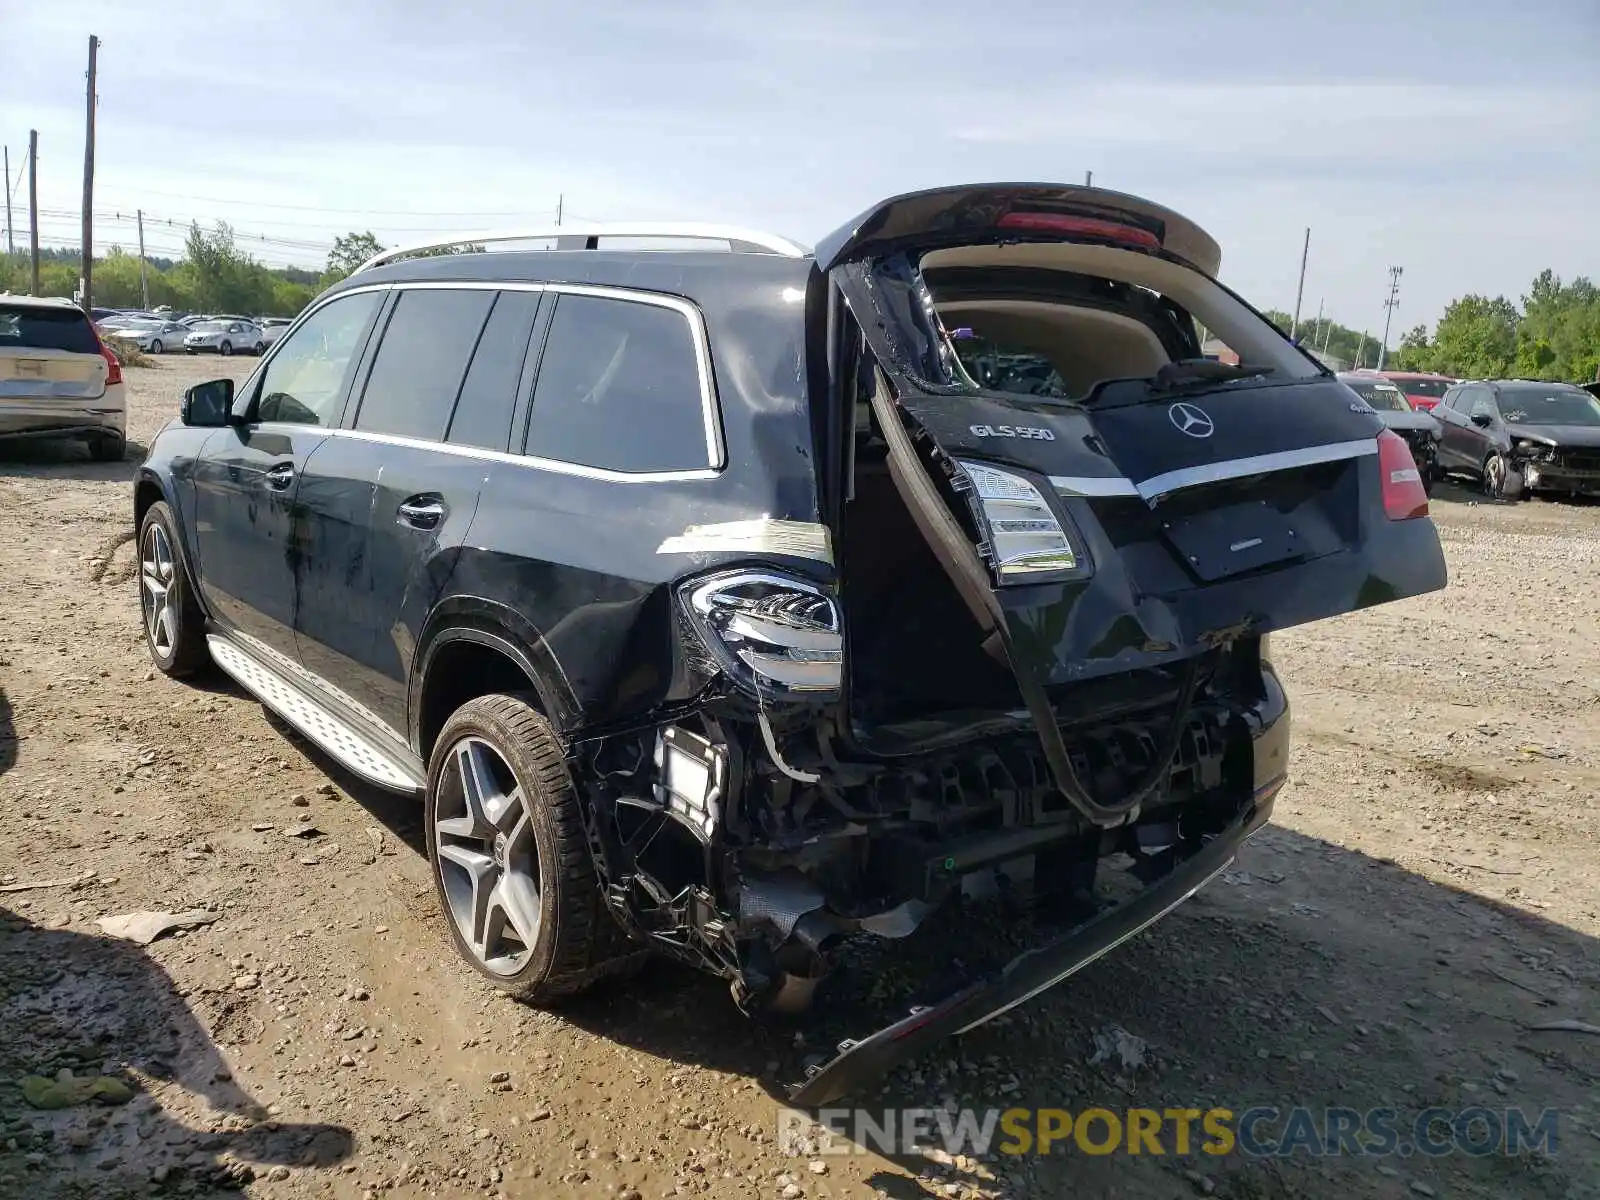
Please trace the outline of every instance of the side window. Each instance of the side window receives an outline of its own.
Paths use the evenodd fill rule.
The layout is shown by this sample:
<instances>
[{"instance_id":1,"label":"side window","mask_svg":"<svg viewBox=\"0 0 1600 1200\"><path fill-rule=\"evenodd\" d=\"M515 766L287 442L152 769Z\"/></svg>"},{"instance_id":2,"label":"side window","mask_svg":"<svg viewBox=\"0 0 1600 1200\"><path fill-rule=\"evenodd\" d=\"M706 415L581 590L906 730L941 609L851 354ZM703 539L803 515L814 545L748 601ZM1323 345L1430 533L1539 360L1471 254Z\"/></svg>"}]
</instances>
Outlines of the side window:
<instances>
[{"instance_id":1,"label":"side window","mask_svg":"<svg viewBox=\"0 0 1600 1200\"><path fill-rule=\"evenodd\" d=\"M1477 387L1472 390L1470 416L1475 418L1481 415L1486 415L1493 419L1497 419L1499 415L1491 392L1487 388Z\"/></svg>"},{"instance_id":2,"label":"side window","mask_svg":"<svg viewBox=\"0 0 1600 1200\"><path fill-rule=\"evenodd\" d=\"M645 302L571 294L558 297L535 388L526 453L585 466L625 472L653 472L711 467L695 343L687 318L677 309Z\"/></svg>"},{"instance_id":3,"label":"side window","mask_svg":"<svg viewBox=\"0 0 1600 1200\"><path fill-rule=\"evenodd\" d=\"M509 291L498 295L471 362L445 439L450 443L502 451L507 450L513 413L518 397L518 388L540 295L529 291Z\"/></svg>"},{"instance_id":4,"label":"side window","mask_svg":"<svg viewBox=\"0 0 1600 1200\"><path fill-rule=\"evenodd\" d=\"M279 344L279 349L264 367L254 416L255 420L326 426L337 419L339 403L362 335L384 296L379 290L342 296L321 307Z\"/></svg>"},{"instance_id":5,"label":"side window","mask_svg":"<svg viewBox=\"0 0 1600 1200\"><path fill-rule=\"evenodd\" d=\"M364 389L354 428L362 431L431 440L442 440L473 351L496 293L480 289L430 289L402 290L388 321Z\"/></svg>"}]
</instances>

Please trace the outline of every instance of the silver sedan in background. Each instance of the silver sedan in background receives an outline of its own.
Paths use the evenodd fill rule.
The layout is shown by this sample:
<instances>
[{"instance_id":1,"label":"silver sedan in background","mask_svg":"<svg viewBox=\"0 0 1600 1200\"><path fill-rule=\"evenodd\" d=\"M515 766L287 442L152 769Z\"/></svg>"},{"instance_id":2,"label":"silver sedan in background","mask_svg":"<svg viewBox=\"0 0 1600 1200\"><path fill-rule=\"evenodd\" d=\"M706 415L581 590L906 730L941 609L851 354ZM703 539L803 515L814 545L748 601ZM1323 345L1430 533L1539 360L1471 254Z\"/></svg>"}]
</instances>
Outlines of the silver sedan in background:
<instances>
[{"instance_id":1,"label":"silver sedan in background","mask_svg":"<svg viewBox=\"0 0 1600 1200\"><path fill-rule=\"evenodd\" d=\"M141 351L158 355L184 347L190 329L176 322L153 320L130 320L108 328L108 323L102 323L101 329L107 338L121 339L136 344Z\"/></svg>"}]
</instances>

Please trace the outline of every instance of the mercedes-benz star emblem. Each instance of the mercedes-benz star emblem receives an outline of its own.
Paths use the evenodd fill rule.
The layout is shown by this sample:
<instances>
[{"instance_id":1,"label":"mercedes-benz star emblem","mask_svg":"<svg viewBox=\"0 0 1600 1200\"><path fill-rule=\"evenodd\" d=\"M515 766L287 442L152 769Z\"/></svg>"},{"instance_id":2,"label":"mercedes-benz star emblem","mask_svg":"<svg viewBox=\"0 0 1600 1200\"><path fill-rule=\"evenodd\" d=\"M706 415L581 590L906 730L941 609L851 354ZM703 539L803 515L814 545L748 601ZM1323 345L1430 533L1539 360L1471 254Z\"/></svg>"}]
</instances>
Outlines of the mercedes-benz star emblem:
<instances>
[{"instance_id":1,"label":"mercedes-benz star emblem","mask_svg":"<svg viewBox=\"0 0 1600 1200\"><path fill-rule=\"evenodd\" d=\"M1194 438L1207 438L1214 432L1214 423L1211 417L1203 410L1189 403L1180 402L1169 406L1169 418L1179 431Z\"/></svg>"}]
</instances>

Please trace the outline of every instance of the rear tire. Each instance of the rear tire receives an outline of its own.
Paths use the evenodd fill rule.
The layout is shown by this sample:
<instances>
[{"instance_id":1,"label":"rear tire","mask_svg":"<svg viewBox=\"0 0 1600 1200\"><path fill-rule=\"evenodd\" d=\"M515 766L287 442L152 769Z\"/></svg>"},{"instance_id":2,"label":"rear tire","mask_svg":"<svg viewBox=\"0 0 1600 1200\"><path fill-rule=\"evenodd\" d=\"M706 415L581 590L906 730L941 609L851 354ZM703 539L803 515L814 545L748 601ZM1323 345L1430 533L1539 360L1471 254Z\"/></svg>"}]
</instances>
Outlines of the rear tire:
<instances>
[{"instance_id":1,"label":"rear tire","mask_svg":"<svg viewBox=\"0 0 1600 1200\"><path fill-rule=\"evenodd\" d=\"M88 448L92 460L98 462L121 462L126 456L126 440L122 435L111 435L98 435L89 439Z\"/></svg>"},{"instance_id":2,"label":"rear tire","mask_svg":"<svg viewBox=\"0 0 1600 1200\"><path fill-rule=\"evenodd\" d=\"M427 847L437 893L453 943L466 962L501 990L533 1004L550 1004L577 993L626 964L624 939L603 901L588 844L582 810L563 753L548 722L520 695L490 694L469 701L451 716L439 734L430 760L425 805Z\"/></svg>"},{"instance_id":3,"label":"rear tire","mask_svg":"<svg viewBox=\"0 0 1600 1200\"><path fill-rule=\"evenodd\" d=\"M261 342L257 342L252 349L252 354L257 357L259 357L265 352L265 343Z\"/></svg>"},{"instance_id":4,"label":"rear tire","mask_svg":"<svg viewBox=\"0 0 1600 1200\"><path fill-rule=\"evenodd\" d=\"M138 536L140 608L146 643L157 670L176 678L192 675L210 660L204 631L204 615L195 597L169 506L160 500L149 508L141 522Z\"/></svg>"}]
</instances>

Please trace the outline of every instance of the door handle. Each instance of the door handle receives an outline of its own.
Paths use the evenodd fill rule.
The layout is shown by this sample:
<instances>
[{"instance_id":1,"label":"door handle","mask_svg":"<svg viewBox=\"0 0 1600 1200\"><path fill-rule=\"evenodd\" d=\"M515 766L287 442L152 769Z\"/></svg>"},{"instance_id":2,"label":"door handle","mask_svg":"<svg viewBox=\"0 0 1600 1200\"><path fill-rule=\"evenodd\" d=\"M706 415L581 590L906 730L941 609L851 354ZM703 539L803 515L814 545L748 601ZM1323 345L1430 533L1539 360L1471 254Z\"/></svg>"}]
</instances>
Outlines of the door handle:
<instances>
[{"instance_id":1,"label":"door handle","mask_svg":"<svg viewBox=\"0 0 1600 1200\"><path fill-rule=\"evenodd\" d=\"M280 491L288 489L293 483L296 471L293 463L287 462L275 466L266 472L265 477L267 485L271 489Z\"/></svg>"},{"instance_id":2,"label":"door handle","mask_svg":"<svg viewBox=\"0 0 1600 1200\"><path fill-rule=\"evenodd\" d=\"M424 495L411 497L399 506L397 512L397 519L399 523L423 530L430 530L436 528L446 515L446 507L438 497Z\"/></svg>"}]
</instances>

